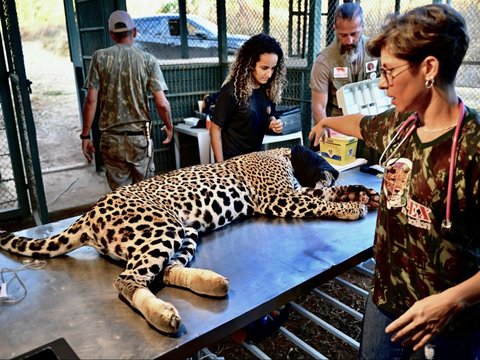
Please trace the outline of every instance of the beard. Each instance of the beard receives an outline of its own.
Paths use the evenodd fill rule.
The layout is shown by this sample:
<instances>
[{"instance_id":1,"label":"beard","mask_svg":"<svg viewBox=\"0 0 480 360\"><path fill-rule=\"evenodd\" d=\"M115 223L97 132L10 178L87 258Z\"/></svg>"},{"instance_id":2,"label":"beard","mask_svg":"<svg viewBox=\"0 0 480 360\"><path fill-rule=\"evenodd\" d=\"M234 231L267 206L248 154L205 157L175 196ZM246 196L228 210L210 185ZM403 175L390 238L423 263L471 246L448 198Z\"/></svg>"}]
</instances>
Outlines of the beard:
<instances>
[{"instance_id":1,"label":"beard","mask_svg":"<svg viewBox=\"0 0 480 360\"><path fill-rule=\"evenodd\" d=\"M359 53L358 44L353 44L351 45L341 45L340 48L340 53L345 59L347 63L353 63L358 59L360 54Z\"/></svg>"}]
</instances>

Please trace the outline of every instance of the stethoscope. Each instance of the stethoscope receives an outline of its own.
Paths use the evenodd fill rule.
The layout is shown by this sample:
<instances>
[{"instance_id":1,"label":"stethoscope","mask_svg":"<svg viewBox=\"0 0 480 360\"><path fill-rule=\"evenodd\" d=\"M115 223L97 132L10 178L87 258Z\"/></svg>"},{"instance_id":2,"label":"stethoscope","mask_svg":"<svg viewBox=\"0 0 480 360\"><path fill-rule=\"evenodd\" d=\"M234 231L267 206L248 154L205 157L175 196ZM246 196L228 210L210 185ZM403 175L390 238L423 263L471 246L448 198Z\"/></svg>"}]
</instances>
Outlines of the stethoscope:
<instances>
[{"instance_id":1,"label":"stethoscope","mask_svg":"<svg viewBox=\"0 0 480 360\"><path fill-rule=\"evenodd\" d=\"M448 180L446 208L446 214L441 226L442 231L448 231L452 228L451 215L451 203L456 163L457 160L456 155L462 122L465 115L465 108L462 100L459 97L459 108L460 110L452 143L450 157L450 162ZM388 164L395 154L398 154L400 148L410 137L413 132L418 126L419 123L417 114L415 113L405 120L391 140L387 145L385 149L382 153L379 160L379 165L386 169L388 168ZM383 162L382 160L390 149L393 151L389 155ZM402 135L402 139L394 149L393 146Z\"/></svg>"}]
</instances>

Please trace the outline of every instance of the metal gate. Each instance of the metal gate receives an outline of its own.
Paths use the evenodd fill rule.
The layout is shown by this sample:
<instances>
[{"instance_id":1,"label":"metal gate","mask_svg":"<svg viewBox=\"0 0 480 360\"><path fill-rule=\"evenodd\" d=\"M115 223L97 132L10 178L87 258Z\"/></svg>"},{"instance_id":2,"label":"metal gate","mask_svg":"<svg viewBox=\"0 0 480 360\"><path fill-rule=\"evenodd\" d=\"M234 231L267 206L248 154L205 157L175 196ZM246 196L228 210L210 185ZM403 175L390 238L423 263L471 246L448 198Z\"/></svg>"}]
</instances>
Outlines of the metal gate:
<instances>
[{"instance_id":1,"label":"metal gate","mask_svg":"<svg viewBox=\"0 0 480 360\"><path fill-rule=\"evenodd\" d=\"M48 215L42 179L36 139L36 135L29 95L30 83L26 77L24 62L15 4L13 0L2 0L0 12L1 27L0 58L0 99L1 103L0 124L0 220L33 215L36 224L47 223Z\"/></svg>"}]
</instances>

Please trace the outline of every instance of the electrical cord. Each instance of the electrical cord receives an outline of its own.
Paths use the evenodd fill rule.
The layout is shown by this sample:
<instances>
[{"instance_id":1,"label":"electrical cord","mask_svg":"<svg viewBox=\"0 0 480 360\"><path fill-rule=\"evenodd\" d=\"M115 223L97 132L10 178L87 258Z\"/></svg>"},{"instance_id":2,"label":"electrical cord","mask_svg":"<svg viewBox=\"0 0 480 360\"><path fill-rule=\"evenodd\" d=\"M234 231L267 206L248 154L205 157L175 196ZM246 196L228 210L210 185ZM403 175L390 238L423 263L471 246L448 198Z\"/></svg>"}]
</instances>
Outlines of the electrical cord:
<instances>
[{"instance_id":1,"label":"electrical cord","mask_svg":"<svg viewBox=\"0 0 480 360\"><path fill-rule=\"evenodd\" d=\"M28 259L23 261L23 265L19 267L14 269L8 268L2 268L0 271L0 278L1 282L0 293L0 305L11 304L16 304L23 300L27 295L27 289L25 283L21 279L18 274L19 271L26 270L38 270L42 268L46 265L46 261L35 259L37 260L32 260ZM12 284L14 280L17 280L23 292L19 298L15 298L7 293L7 288ZM9 279L7 274L13 274Z\"/></svg>"}]
</instances>

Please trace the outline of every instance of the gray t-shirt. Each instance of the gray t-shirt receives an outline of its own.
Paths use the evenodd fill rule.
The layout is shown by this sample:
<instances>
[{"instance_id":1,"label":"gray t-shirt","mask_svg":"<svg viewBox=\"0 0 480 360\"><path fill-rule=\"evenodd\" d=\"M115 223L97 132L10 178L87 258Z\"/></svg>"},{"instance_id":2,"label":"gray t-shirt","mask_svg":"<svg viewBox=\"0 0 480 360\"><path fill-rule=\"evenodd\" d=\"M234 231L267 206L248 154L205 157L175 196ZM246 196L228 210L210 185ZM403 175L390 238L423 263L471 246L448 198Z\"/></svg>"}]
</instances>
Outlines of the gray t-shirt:
<instances>
[{"instance_id":1,"label":"gray t-shirt","mask_svg":"<svg viewBox=\"0 0 480 360\"><path fill-rule=\"evenodd\" d=\"M342 115L342 111L338 106L336 95L337 90L344 85L368 79L373 79L379 76L379 62L377 58L370 57L365 51L364 45L368 39L366 37L362 37L358 44L359 50L359 56L354 64L348 63L345 56L341 55L338 41L335 40L321 52L317 56L311 71L310 84L311 91L317 91L321 93L328 93L328 99L326 112L328 116L335 116Z\"/></svg>"}]
</instances>

